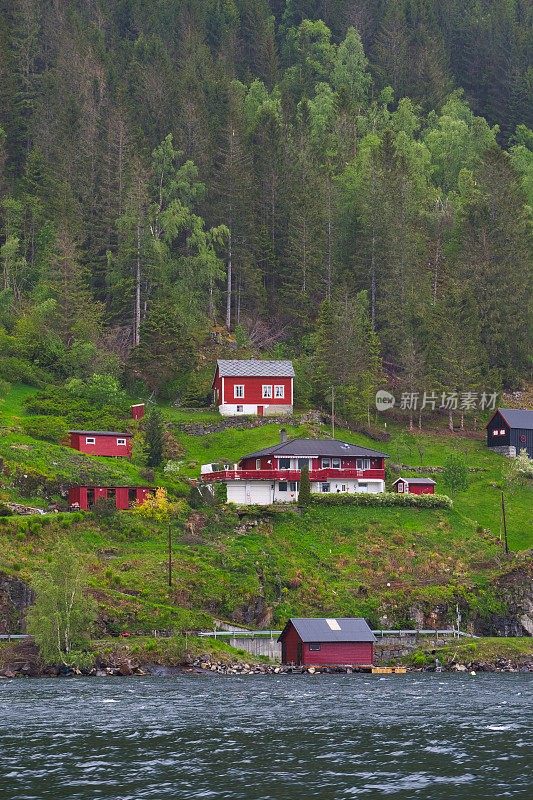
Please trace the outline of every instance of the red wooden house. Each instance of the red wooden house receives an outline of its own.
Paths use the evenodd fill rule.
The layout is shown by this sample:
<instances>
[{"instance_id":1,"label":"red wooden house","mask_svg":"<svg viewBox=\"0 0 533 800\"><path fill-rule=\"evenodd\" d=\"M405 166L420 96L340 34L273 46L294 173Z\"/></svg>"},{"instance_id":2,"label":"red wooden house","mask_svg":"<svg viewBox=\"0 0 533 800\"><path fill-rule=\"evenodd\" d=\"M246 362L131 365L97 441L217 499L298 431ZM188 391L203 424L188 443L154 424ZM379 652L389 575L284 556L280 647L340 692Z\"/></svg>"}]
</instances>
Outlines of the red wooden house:
<instances>
[{"instance_id":1,"label":"red wooden house","mask_svg":"<svg viewBox=\"0 0 533 800\"><path fill-rule=\"evenodd\" d=\"M68 499L69 507L87 511L91 509L97 500L108 499L114 499L117 510L126 510L138 504L142 504L146 498L147 494L152 491L146 487L130 487L72 486L68 490Z\"/></svg>"},{"instance_id":2,"label":"red wooden house","mask_svg":"<svg viewBox=\"0 0 533 800\"><path fill-rule=\"evenodd\" d=\"M312 492L326 494L359 493L377 493L385 491L385 453L336 440L326 439L293 439L261 450L243 457L237 465L202 465L201 480L208 482L222 482L226 484L228 502L244 505L267 505L277 502L297 502L302 468L308 467Z\"/></svg>"},{"instance_id":3,"label":"red wooden house","mask_svg":"<svg viewBox=\"0 0 533 800\"><path fill-rule=\"evenodd\" d=\"M290 618L278 639L282 647L282 663L300 666L373 666L375 636L363 618Z\"/></svg>"},{"instance_id":4,"label":"red wooden house","mask_svg":"<svg viewBox=\"0 0 533 800\"><path fill-rule=\"evenodd\" d=\"M128 433L107 431L95 431L73 430L69 431L70 437L70 446L75 449L83 453L92 455L116 457L130 457L132 446L132 434Z\"/></svg>"},{"instance_id":5,"label":"red wooden house","mask_svg":"<svg viewBox=\"0 0 533 800\"><path fill-rule=\"evenodd\" d=\"M405 478L399 477L393 484L394 490L398 493L408 494L407 493L419 495L422 494L434 494L436 482L429 478Z\"/></svg>"},{"instance_id":6,"label":"red wooden house","mask_svg":"<svg viewBox=\"0 0 533 800\"><path fill-rule=\"evenodd\" d=\"M213 393L213 401L221 414L226 416L249 415L269 416L291 414L293 409L294 381L294 370L291 361L243 360L218 360L212 385Z\"/></svg>"}]
</instances>

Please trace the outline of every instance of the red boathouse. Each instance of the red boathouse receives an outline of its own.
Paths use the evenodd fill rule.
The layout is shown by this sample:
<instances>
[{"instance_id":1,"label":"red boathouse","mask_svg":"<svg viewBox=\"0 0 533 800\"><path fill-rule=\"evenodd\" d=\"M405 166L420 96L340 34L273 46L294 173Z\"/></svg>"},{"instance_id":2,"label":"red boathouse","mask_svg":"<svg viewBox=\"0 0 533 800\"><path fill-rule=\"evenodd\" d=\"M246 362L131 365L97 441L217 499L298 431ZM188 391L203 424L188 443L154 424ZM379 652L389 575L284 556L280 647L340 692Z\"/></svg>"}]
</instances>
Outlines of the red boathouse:
<instances>
[{"instance_id":1,"label":"red boathouse","mask_svg":"<svg viewBox=\"0 0 533 800\"><path fill-rule=\"evenodd\" d=\"M69 431L70 437L70 446L75 449L83 453L93 455L115 457L130 457L132 446L132 434L128 433L107 431L97 431L73 430Z\"/></svg>"},{"instance_id":2,"label":"red boathouse","mask_svg":"<svg viewBox=\"0 0 533 800\"><path fill-rule=\"evenodd\" d=\"M69 507L87 511L99 500L114 499L117 510L126 510L136 505L142 504L146 498L147 494L153 491L146 487L123 487L79 486L71 486L68 490L68 497Z\"/></svg>"},{"instance_id":3,"label":"red boathouse","mask_svg":"<svg viewBox=\"0 0 533 800\"><path fill-rule=\"evenodd\" d=\"M300 666L373 666L375 636L363 618L290 618L278 639L282 646L282 663Z\"/></svg>"},{"instance_id":4,"label":"red boathouse","mask_svg":"<svg viewBox=\"0 0 533 800\"><path fill-rule=\"evenodd\" d=\"M429 478L405 478L399 477L393 484L394 490L398 493L408 494L407 493L419 495L422 494L434 494L436 482Z\"/></svg>"}]
</instances>

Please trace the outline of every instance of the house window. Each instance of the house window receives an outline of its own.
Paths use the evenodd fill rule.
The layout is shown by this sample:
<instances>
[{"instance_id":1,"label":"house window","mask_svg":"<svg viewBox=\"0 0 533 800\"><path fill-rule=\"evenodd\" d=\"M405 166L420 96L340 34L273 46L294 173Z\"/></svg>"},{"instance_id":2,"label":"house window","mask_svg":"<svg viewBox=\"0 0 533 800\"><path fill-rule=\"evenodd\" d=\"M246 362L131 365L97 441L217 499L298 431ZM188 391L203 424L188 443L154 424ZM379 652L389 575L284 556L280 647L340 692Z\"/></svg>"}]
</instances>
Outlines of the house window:
<instances>
[{"instance_id":1,"label":"house window","mask_svg":"<svg viewBox=\"0 0 533 800\"><path fill-rule=\"evenodd\" d=\"M499 435L499 431L497 430L493 430L493 436L497 436Z\"/></svg>"},{"instance_id":2,"label":"house window","mask_svg":"<svg viewBox=\"0 0 533 800\"><path fill-rule=\"evenodd\" d=\"M322 483L321 486L321 492L324 493L329 493L330 491L330 483Z\"/></svg>"},{"instance_id":3,"label":"house window","mask_svg":"<svg viewBox=\"0 0 533 800\"><path fill-rule=\"evenodd\" d=\"M342 492L346 492L347 490L347 485L343 484L341 486L341 490Z\"/></svg>"},{"instance_id":4,"label":"house window","mask_svg":"<svg viewBox=\"0 0 533 800\"><path fill-rule=\"evenodd\" d=\"M358 470L368 470L370 467L370 460L368 459L357 459L356 462L356 466Z\"/></svg>"},{"instance_id":5,"label":"house window","mask_svg":"<svg viewBox=\"0 0 533 800\"><path fill-rule=\"evenodd\" d=\"M256 470L260 470L261 468L261 460L262 459L258 458L255 463L256 467Z\"/></svg>"},{"instance_id":6,"label":"house window","mask_svg":"<svg viewBox=\"0 0 533 800\"><path fill-rule=\"evenodd\" d=\"M278 398L283 399L284 397L284 385L276 385L275 388L275 398Z\"/></svg>"},{"instance_id":7,"label":"house window","mask_svg":"<svg viewBox=\"0 0 533 800\"><path fill-rule=\"evenodd\" d=\"M398 482L398 491L399 493L403 493L404 489L404 485L401 481L399 484Z\"/></svg>"},{"instance_id":8,"label":"house window","mask_svg":"<svg viewBox=\"0 0 533 800\"><path fill-rule=\"evenodd\" d=\"M305 458L300 458L298 459L297 460L297 467L300 471L301 470L305 467L309 468L309 459Z\"/></svg>"},{"instance_id":9,"label":"house window","mask_svg":"<svg viewBox=\"0 0 533 800\"><path fill-rule=\"evenodd\" d=\"M505 435L505 429L500 429L500 435Z\"/></svg>"},{"instance_id":10,"label":"house window","mask_svg":"<svg viewBox=\"0 0 533 800\"><path fill-rule=\"evenodd\" d=\"M120 446L125 446L126 444L126 439L124 438L117 438L117 445Z\"/></svg>"},{"instance_id":11,"label":"house window","mask_svg":"<svg viewBox=\"0 0 533 800\"><path fill-rule=\"evenodd\" d=\"M278 461L278 465L279 469L286 470L290 469L291 465L290 459L288 458L279 458Z\"/></svg>"},{"instance_id":12,"label":"house window","mask_svg":"<svg viewBox=\"0 0 533 800\"><path fill-rule=\"evenodd\" d=\"M96 441L95 437L86 437L85 439L85 443L94 445L96 442Z\"/></svg>"},{"instance_id":13,"label":"house window","mask_svg":"<svg viewBox=\"0 0 533 800\"><path fill-rule=\"evenodd\" d=\"M313 652L317 652L321 650L321 646L320 643L312 642L313 643L309 643L309 651Z\"/></svg>"},{"instance_id":14,"label":"house window","mask_svg":"<svg viewBox=\"0 0 533 800\"><path fill-rule=\"evenodd\" d=\"M287 492L288 488L288 483L285 481L280 481L278 485L278 488L280 492Z\"/></svg>"},{"instance_id":15,"label":"house window","mask_svg":"<svg viewBox=\"0 0 533 800\"><path fill-rule=\"evenodd\" d=\"M340 469L341 465L341 459L339 458L332 458L332 468Z\"/></svg>"},{"instance_id":16,"label":"house window","mask_svg":"<svg viewBox=\"0 0 533 800\"><path fill-rule=\"evenodd\" d=\"M324 470L324 468L329 468L331 465L331 459L329 458L322 458L321 462L321 466Z\"/></svg>"},{"instance_id":17,"label":"house window","mask_svg":"<svg viewBox=\"0 0 533 800\"><path fill-rule=\"evenodd\" d=\"M263 399L268 399L272 398L272 386L270 385L263 385L262 388L262 395Z\"/></svg>"},{"instance_id":18,"label":"house window","mask_svg":"<svg viewBox=\"0 0 533 800\"><path fill-rule=\"evenodd\" d=\"M236 408L236 412L238 413L242 413L244 412L244 408L243 405L237 405Z\"/></svg>"},{"instance_id":19,"label":"house window","mask_svg":"<svg viewBox=\"0 0 533 800\"><path fill-rule=\"evenodd\" d=\"M235 385L234 388L234 398L244 398L244 385Z\"/></svg>"},{"instance_id":20,"label":"house window","mask_svg":"<svg viewBox=\"0 0 533 800\"><path fill-rule=\"evenodd\" d=\"M298 491L298 483L294 481L290 481L292 482L289 482L289 491L294 492Z\"/></svg>"}]
</instances>

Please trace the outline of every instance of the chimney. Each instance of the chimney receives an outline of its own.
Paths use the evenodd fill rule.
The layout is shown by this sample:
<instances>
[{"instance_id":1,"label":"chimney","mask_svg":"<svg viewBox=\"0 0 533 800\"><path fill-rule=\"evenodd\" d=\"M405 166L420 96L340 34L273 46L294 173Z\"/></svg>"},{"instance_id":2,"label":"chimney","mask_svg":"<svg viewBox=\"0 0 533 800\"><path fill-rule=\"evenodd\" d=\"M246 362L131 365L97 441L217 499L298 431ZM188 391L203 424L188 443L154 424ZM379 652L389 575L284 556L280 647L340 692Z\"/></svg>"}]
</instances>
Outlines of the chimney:
<instances>
[{"instance_id":1,"label":"chimney","mask_svg":"<svg viewBox=\"0 0 533 800\"><path fill-rule=\"evenodd\" d=\"M281 429L280 430L280 443L284 443L287 442L287 433L285 429L283 428Z\"/></svg>"}]
</instances>

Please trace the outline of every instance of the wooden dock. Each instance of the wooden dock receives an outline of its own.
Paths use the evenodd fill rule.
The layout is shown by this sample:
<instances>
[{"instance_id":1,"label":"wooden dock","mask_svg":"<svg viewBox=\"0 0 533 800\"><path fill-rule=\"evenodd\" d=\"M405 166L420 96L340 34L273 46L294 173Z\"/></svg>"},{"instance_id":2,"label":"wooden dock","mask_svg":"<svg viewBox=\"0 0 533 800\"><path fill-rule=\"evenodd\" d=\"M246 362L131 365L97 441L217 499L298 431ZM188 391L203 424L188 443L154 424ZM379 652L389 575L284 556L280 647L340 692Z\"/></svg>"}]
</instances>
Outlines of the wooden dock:
<instances>
[{"instance_id":1,"label":"wooden dock","mask_svg":"<svg viewBox=\"0 0 533 800\"><path fill-rule=\"evenodd\" d=\"M376 666L371 669L372 674L386 675L395 674L407 674L407 668L403 666L382 666L380 667Z\"/></svg>"}]
</instances>

